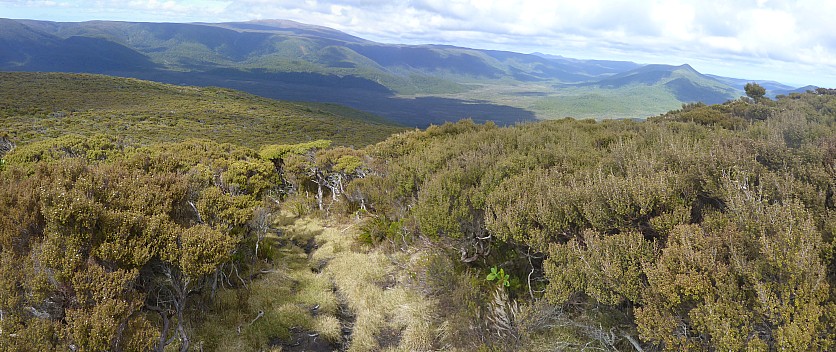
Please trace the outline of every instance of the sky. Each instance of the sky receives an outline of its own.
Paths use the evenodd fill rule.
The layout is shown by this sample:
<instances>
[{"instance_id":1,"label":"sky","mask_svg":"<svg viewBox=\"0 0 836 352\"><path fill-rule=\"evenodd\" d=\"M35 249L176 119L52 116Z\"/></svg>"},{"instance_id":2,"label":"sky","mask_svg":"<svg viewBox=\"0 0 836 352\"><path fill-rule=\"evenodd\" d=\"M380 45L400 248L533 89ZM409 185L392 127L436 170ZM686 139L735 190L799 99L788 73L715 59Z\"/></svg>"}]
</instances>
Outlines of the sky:
<instances>
[{"instance_id":1,"label":"sky","mask_svg":"<svg viewBox=\"0 0 836 352\"><path fill-rule=\"evenodd\" d=\"M91 20L108 20L154 22L222 22L267 19L286 19L333 28L367 39L385 43L412 44L444 44L484 49L504 50L527 53L538 52L582 59L626 60L642 63L689 64L700 72L738 78L772 80L796 86L809 84L836 88L836 0L464 0L112 0L0 0L0 17L71 22Z\"/></svg>"}]
</instances>

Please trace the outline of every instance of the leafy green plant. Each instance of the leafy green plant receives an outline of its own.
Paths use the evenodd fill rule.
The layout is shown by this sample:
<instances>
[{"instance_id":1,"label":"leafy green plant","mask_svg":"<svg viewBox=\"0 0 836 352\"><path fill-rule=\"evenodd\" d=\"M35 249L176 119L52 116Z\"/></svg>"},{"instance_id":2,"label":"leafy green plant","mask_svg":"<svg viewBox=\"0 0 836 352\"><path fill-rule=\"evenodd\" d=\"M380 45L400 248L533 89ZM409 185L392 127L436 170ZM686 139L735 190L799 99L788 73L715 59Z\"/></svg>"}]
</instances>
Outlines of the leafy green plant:
<instances>
[{"instance_id":1,"label":"leafy green plant","mask_svg":"<svg viewBox=\"0 0 836 352\"><path fill-rule=\"evenodd\" d=\"M499 269L495 266L491 268L491 272L487 275L486 280L489 281L494 281L501 286L510 287L510 275L505 274L504 269Z\"/></svg>"}]
</instances>

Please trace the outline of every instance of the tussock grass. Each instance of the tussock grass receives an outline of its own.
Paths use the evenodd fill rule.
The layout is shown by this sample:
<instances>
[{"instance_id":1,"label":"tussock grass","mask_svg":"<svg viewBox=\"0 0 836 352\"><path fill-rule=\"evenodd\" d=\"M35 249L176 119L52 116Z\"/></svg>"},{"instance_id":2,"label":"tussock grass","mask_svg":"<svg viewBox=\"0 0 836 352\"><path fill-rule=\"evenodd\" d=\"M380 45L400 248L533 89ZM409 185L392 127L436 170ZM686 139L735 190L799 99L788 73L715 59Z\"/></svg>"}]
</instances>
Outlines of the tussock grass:
<instances>
[{"instance_id":1,"label":"tussock grass","mask_svg":"<svg viewBox=\"0 0 836 352\"><path fill-rule=\"evenodd\" d=\"M335 317L330 315L323 315L317 317L315 323L315 330L319 332L321 337L329 341L334 342L339 342L342 337L341 324L339 320Z\"/></svg>"},{"instance_id":2,"label":"tussock grass","mask_svg":"<svg viewBox=\"0 0 836 352\"><path fill-rule=\"evenodd\" d=\"M274 346L276 341L290 339L292 330L317 332L329 341L338 342L341 337L341 327L336 315L338 311L338 303L330 277L311 272L304 246L324 229L318 223L303 219L290 221L282 214L276 218L274 224L281 225L281 233L269 233L263 241L274 248L268 268L245 287L220 289L206 318L198 323L193 340L204 350L221 351L234 351L281 350L281 346Z\"/></svg>"},{"instance_id":3,"label":"tussock grass","mask_svg":"<svg viewBox=\"0 0 836 352\"><path fill-rule=\"evenodd\" d=\"M276 272L261 277L251 283L248 288L236 288L222 289L218 293L212 310L197 330L195 340L203 346L204 350L225 351L259 350L267 348L272 340L289 338L291 328L314 329L314 320L307 307L294 292L301 285L288 275Z\"/></svg>"},{"instance_id":4,"label":"tussock grass","mask_svg":"<svg viewBox=\"0 0 836 352\"><path fill-rule=\"evenodd\" d=\"M405 287L399 283L399 268L393 263L393 258L378 250L373 250L367 253L359 251L355 240L357 236L357 226L341 225L340 228L327 228L316 238L321 247L311 256L312 262L324 261L328 263L322 272L330 277L355 319L348 351L381 351L381 342L390 343L395 341L380 341L387 338L398 340L396 345L385 349L397 351L418 351L431 350L438 334L431 318L435 315L433 304L416 292ZM393 334L400 336L381 336Z\"/></svg>"},{"instance_id":5,"label":"tussock grass","mask_svg":"<svg viewBox=\"0 0 836 352\"><path fill-rule=\"evenodd\" d=\"M357 244L358 226L347 221L327 227L318 220L307 218L291 219L292 215L283 213L273 223L282 227L280 233L269 234L264 241L274 246L271 269L251 282L246 289L220 289L211 311L199 325L195 341L206 350L225 351L268 350L280 350L280 346L274 346L276 341L290 339L292 329L319 333L320 338L335 344L343 342L343 326L352 329L346 350L351 351L426 351L440 349L439 341L449 338L450 323L440 319L439 301L406 282L415 276L411 263L420 256L408 253L387 253L380 249L369 249ZM419 266L420 270L431 271L432 267ZM343 313L351 316L342 321ZM316 245L311 249L311 240ZM307 245L309 253L304 252Z\"/></svg>"},{"instance_id":6,"label":"tussock grass","mask_svg":"<svg viewBox=\"0 0 836 352\"><path fill-rule=\"evenodd\" d=\"M311 262L314 263L327 262L344 252L349 251L354 243L354 239L349 231L355 227L350 225L345 225L342 230L331 228L325 229L318 227L323 230L320 234L316 236L316 242L319 247L311 256ZM312 225L316 226L320 225Z\"/></svg>"},{"instance_id":7,"label":"tussock grass","mask_svg":"<svg viewBox=\"0 0 836 352\"><path fill-rule=\"evenodd\" d=\"M299 290L296 294L296 301L310 307L319 306L318 311L320 314L337 315L339 302L333 290L333 285L329 278L324 274L316 274L309 271L298 270L290 274L299 285Z\"/></svg>"}]
</instances>

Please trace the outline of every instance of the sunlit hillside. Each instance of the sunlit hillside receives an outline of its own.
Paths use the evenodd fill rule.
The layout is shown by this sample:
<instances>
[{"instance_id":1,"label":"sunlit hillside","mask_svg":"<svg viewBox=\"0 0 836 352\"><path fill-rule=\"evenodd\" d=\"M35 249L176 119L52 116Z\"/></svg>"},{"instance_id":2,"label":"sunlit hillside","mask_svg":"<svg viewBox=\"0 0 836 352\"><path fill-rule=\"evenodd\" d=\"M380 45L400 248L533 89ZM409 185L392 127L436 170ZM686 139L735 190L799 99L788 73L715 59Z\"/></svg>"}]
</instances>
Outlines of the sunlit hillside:
<instances>
[{"instance_id":1,"label":"sunlit hillside","mask_svg":"<svg viewBox=\"0 0 836 352\"><path fill-rule=\"evenodd\" d=\"M89 135L97 133L120 137L129 143L143 143L180 141L192 138L204 138L256 148L268 144L301 142L318 139L329 139L340 145L362 146L382 140L391 134L404 129L379 117L352 109L330 104L285 102L262 98L238 91L218 88L203 88L170 85L138 80L97 75L52 73L0 73L0 130L8 134L19 144L70 134Z\"/></svg>"}]
</instances>

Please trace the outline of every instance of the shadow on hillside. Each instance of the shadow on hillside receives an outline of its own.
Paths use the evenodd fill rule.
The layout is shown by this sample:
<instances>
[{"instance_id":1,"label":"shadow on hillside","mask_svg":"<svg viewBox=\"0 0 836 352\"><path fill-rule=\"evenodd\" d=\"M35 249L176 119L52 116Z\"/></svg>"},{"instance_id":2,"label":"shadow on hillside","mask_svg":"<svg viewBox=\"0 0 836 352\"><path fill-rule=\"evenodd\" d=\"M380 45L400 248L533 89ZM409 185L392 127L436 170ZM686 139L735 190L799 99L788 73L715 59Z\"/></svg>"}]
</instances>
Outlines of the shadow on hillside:
<instances>
[{"instance_id":1,"label":"shadow on hillside","mask_svg":"<svg viewBox=\"0 0 836 352\"><path fill-rule=\"evenodd\" d=\"M281 73L247 72L226 69L207 72L176 73L168 71L159 71L127 74L132 77L174 84L202 86L215 86L240 90L264 97L283 100L336 103L379 115L399 124L410 127L424 128L431 124L438 124L470 118L477 122L492 121L499 125L512 125L519 122L535 121L534 112L518 108L494 104L484 101L463 100L437 97L399 98L386 87L370 80L352 76L342 77L309 73Z\"/></svg>"}]
</instances>

